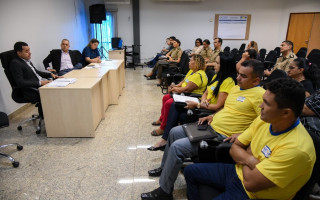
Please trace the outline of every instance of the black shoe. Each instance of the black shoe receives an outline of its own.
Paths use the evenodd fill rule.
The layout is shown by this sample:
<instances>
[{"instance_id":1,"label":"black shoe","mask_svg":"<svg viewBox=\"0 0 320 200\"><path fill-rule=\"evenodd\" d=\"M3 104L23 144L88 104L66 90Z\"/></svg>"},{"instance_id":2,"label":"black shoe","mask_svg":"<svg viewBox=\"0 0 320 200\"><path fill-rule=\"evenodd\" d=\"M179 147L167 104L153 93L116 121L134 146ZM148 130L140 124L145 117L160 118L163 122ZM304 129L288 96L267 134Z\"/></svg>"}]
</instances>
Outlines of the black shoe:
<instances>
[{"instance_id":1,"label":"black shoe","mask_svg":"<svg viewBox=\"0 0 320 200\"><path fill-rule=\"evenodd\" d=\"M148 172L149 176L155 177L159 177L160 176L162 172L162 168L155 168L157 169L149 170Z\"/></svg>"},{"instance_id":2,"label":"black shoe","mask_svg":"<svg viewBox=\"0 0 320 200\"><path fill-rule=\"evenodd\" d=\"M144 64L149 65L151 65L153 63L149 61L150 62L144 62Z\"/></svg>"},{"instance_id":3,"label":"black shoe","mask_svg":"<svg viewBox=\"0 0 320 200\"><path fill-rule=\"evenodd\" d=\"M168 194L161 189L161 187L158 188L150 192L146 193L142 193L141 195L141 199L144 200L173 200L173 196L171 192L171 194Z\"/></svg>"},{"instance_id":4,"label":"black shoe","mask_svg":"<svg viewBox=\"0 0 320 200\"><path fill-rule=\"evenodd\" d=\"M159 150L164 151L166 145L161 146L157 147L152 146L148 148L147 149L151 151L158 151Z\"/></svg>"}]
</instances>

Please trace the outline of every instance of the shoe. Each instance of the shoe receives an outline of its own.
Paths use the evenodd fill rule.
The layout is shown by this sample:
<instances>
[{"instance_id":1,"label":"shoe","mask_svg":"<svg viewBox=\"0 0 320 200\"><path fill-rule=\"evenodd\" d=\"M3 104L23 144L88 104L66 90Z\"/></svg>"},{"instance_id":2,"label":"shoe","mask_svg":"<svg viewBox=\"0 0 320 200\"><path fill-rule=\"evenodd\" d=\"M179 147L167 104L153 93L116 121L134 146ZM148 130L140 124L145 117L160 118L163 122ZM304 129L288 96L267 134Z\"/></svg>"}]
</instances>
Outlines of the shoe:
<instances>
[{"instance_id":1,"label":"shoe","mask_svg":"<svg viewBox=\"0 0 320 200\"><path fill-rule=\"evenodd\" d=\"M153 124L151 125L156 126L160 126L161 124L162 123L157 123L157 121L155 121L151 123Z\"/></svg>"},{"instance_id":2,"label":"shoe","mask_svg":"<svg viewBox=\"0 0 320 200\"><path fill-rule=\"evenodd\" d=\"M168 194L161 189L161 187L158 188L150 192L146 193L142 193L141 195L141 199L144 200L173 200L173 196L171 192L171 194Z\"/></svg>"},{"instance_id":3,"label":"shoe","mask_svg":"<svg viewBox=\"0 0 320 200\"><path fill-rule=\"evenodd\" d=\"M157 87L162 86L162 84L157 84Z\"/></svg>"},{"instance_id":4,"label":"shoe","mask_svg":"<svg viewBox=\"0 0 320 200\"><path fill-rule=\"evenodd\" d=\"M147 149L151 151L158 151L159 150L164 151L166 145L161 146L157 147L152 146L148 148Z\"/></svg>"},{"instance_id":5,"label":"shoe","mask_svg":"<svg viewBox=\"0 0 320 200\"><path fill-rule=\"evenodd\" d=\"M149 61L150 62L144 62L144 64L149 65L151 65L153 63Z\"/></svg>"},{"instance_id":6,"label":"shoe","mask_svg":"<svg viewBox=\"0 0 320 200\"><path fill-rule=\"evenodd\" d=\"M159 136L163 135L163 133L159 134L155 131L157 130L153 130L151 133L152 136Z\"/></svg>"},{"instance_id":7,"label":"shoe","mask_svg":"<svg viewBox=\"0 0 320 200\"><path fill-rule=\"evenodd\" d=\"M153 76L149 76L151 77L146 77L148 81L149 80L155 80L157 78Z\"/></svg>"},{"instance_id":8,"label":"shoe","mask_svg":"<svg viewBox=\"0 0 320 200\"><path fill-rule=\"evenodd\" d=\"M155 168L157 169L149 170L148 172L149 176L154 177L160 177L160 176L162 172L162 168Z\"/></svg>"}]
</instances>

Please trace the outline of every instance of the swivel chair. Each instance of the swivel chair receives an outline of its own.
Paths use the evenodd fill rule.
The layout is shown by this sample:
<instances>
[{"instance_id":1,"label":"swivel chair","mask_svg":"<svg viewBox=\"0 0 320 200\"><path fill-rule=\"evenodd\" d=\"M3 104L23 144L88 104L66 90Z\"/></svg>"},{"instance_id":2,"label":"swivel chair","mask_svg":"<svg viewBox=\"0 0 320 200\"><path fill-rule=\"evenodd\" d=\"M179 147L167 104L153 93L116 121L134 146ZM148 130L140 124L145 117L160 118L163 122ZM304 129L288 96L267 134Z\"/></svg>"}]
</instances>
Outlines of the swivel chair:
<instances>
[{"instance_id":1,"label":"swivel chair","mask_svg":"<svg viewBox=\"0 0 320 200\"><path fill-rule=\"evenodd\" d=\"M274 51L276 52L276 57L279 58L281 53L280 51L280 47L275 47Z\"/></svg>"},{"instance_id":2,"label":"swivel chair","mask_svg":"<svg viewBox=\"0 0 320 200\"><path fill-rule=\"evenodd\" d=\"M242 43L239 49L239 51L244 51L246 47L246 44L244 43Z\"/></svg>"},{"instance_id":3,"label":"swivel chair","mask_svg":"<svg viewBox=\"0 0 320 200\"><path fill-rule=\"evenodd\" d=\"M29 121L33 121L39 118L39 122L37 127L36 128L36 132L38 135L41 131L41 124L43 120L42 108L40 102L32 101L31 101L27 99L23 96L22 90L27 91L35 95L39 95L39 92L37 88L22 88L18 87L13 77L9 68L10 67L10 63L16 56L14 50L9 50L11 51L2 52L0 55L1 62L4 69L5 74L12 88L12 94L11 96L13 100L17 103L31 103L36 105L34 106L38 107L38 109L39 115L34 115L33 114L31 118L25 120L19 124L17 128L18 130L22 130L22 125L27 122ZM40 95L39 98L40 100Z\"/></svg>"},{"instance_id":4,"label":"swivel chair","mask_svg":"<svg viewBox=\"0 0 320 200\"><path fill-rule=\"evenodd\" d=\"M226 46L223 51L224 52L230 52L230 47L228 46Z\"/></svg>"},{"instance_id":5,"label":"swivel chair","mask_svg":"<svg viewBox=\"0 0 320 200\"><path fill-rule=\"evenodd\" d=\"M0 113L0 128L6 127L9 126L9 122L8 117L5 113L1 112ZM15 159L7 154L1 153L0 152L0 156L2 156L8 158L11 162L13 166L14 168L15 166L15 168L19 166L19 162L17 161L15 161ZM0 145L0 149L10 146L16 146L18 151L21 151L23 148L24 147L17 143L12 143L8 144Z\"/></svg>"}]
</instances>

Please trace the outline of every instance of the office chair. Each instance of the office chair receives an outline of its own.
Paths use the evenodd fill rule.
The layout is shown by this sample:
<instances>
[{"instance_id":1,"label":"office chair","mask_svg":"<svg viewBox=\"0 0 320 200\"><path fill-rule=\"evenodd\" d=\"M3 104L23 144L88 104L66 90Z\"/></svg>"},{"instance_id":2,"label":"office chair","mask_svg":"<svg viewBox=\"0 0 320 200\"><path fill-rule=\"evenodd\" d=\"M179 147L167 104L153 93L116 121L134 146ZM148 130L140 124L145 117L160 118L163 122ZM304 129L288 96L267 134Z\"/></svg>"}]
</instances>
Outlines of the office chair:
<instances>
[{"instance_id":1,"label":"office chair","mask_svg":"<svg viewBox=\"0 0 320 200\"><path fill-rule=\"evenodd\" d=\"M263 63L264 63L264 64L265 69L269 69L268 70L272 69L276 62L277 58L277 52L273 50L271 50L267 55Z\"/></svg>"},{"instance_id":2,"label":"office chair","mask_svg":"<svg viewBox=\"0 0 320 200\"><path fill-rule=\"evenodd\" d=\"M310 55L311 56L316 53L319 54L320 54L320 49L312 49L310 53L308 54L307 58L310 59Z\"/></svg>"},{"instance_id":3,"label":"office chair","mask_svg":"<svg viewBox=\"0 0 320 200\"><path fill-rule=\"evenodd\" d=\"M316 161L314 165L310 179L307 182L296 194L293 199L294 200L308 200L311 192L316 182L317 183L320 179L320 173L319 169L320 165L320 140L319 136L311 131L309 131L309 133L313 141L315 149L316 155ZM207 185L201 185L200 188L200 192L201 200L207 200L212 199L220 193L213 188ZM219 151L225 152L218 156L220 157L215 157L217 163L218 162L230 163L229 162L231 157L230 154L224 154L231 148L231 144L225 143L220 143L226 146L221 146L221 150L219 147ZM221 152L217 153L217 152L213 155L218 154L222 153ZM227 162L224 162L224 160L227 160Z\"/></svg>"},{"instance_id":4,"label":"office chair","mask_svg":"<svg viewBox=\"0 0 320 200\"><path fill-rule=\"evenodd\" d=\"M309 63L310 62L316 64L319 68L320 66L320 53L314 53L308 56Z\"/></svg>"},{"instance_id":5,"label":"office chair","mask_svg":"<svg viewBox=\"0 0 320 200\"><path fill-rule=\"evenodd\" d=\"M235 57L235 61L237 62L241 60L242 56L242 55L244 52L244 50L240 50L239 48L239 50Z\"/></svg>"},{"instance_id":6,"label":"office chair","mask_svg":"<svg viewBox=\"0 0 320 200\"><path fill-rule=\"evenodd\" d=\"M307 48L305 47L301 47L298 51L296 55L297 57L306 58L307 52Z\"/></svg>"},{"instance_id":7,"label":"office chair","mask_svg":"<svg viewBox=\"0 0 320 200\"><path fill-rule=\"evenodd\" d=\"M226 46L223 51L224 52L230 52L230 47L228 46Z\"/></svg>"},{"instance_id":8,"label":"office chair","mask_svg":"<svg viewBox=\"0 0 320 200\"><path fill-rule=\"evenodd\" d=\"M189 59L190 61L188 54L184 51L181 56L180 62L174 67L169 67L169 64L163 68L162 78L162 82L160 86L163 94L167 94L167 90L169 85L173 82L177 84L178 83L183 79L189 70Z\"/></svg>"},{"instance_id":9,"label":"office chair","mask_svg":"<svg viewBox=\"0 0 320 200\"><path fill-rule=\"evenodd\" d=\"M275 50L277 58L281 57L280 56L280 47L275 47L274 52Z\"/></svg>"},{"instance_id":10,"label":"office chair","mask_svg":"<svg viewBox=\"0 0 320 200\"><path fill-rule=\"evenodd\" d=\"M260 85L263 86L264 90L265 88L266 90L265 85L273 80L280 79L278 78L283 78L287 77L287 73L284 71L279 69L275 69L266 80L261 81Z\"/></svg>"},{"instance_id":11,"label":"office chair","mask_svg":"<svg viewBox=\"0 0 320 200\"><path fill-rule=\"evenodd\" d=\"M6 127L9 126L9 121L8 117L5 113L1 112L0 113L0 128ZM15 161L15 159L7 154L1 153L0 152L0 156L2 156L8 158L11 162L14 168L18 167L19 166L19 162L17 161ZM0 149L10 146L16 146L18 151L21 151L23 148L24 147L17 143L12 143L8 144L0 145Z\"/></svg>"},{"instance_id":12,"label":"office chair","mask_svg":"<svg viewBox=\"0 0 320 200\"><path fill-rule=\"evenodd\" d=\"M266 49L262 48L259 50L259 58L261 59L258 59L262 62L264 62L266 55Z\"/></svg>"},{"instance_id":13,"label":"office chair","mask_svg":"<svg viewBox=\"0 0 320 200\"><path fill-rule=\"evenodd\" d=\"M246 46L246 44L244 43L242 43L239 49L239 51L244 51Z\"/></svg>"},{"instance_id":14,"label":"office chair","mask_svg":"<svg viewBox=\"0 0 320 200\"><path fill-rule=\"evenodd\" d=\"M136 48L140 48L141 45L133 45L131 46L124 46L125 56L125 68L134 68L135 71L136 67L135 69L136 66L141 66L143 69L143 64L135 62L138 60L140 60L139 55L140 57L140 52L139 54L136 50ZM131 62L128 62L127 64L127 57L131 57ZM129 51L126 49L128 49L130 48L133 50Z\"/></svg>"},{"instance_id":15,"label":"office chair","mask_svg":"<svg viewBox=\"0 0 320 200\"><path fill-rule=\"evenodd\" d=\"M237 48L233 48L230 53L231 53L234 58L235 58L238 53L238 49Z\"/></svg>"},{"instance_id":16,"label":"office chair","mask_svg":"<svg viewBox=\"0 0 320 200\"><path fill-rule=\"evenodd\" d=\"M9 50L11 51L2 52L0 55L1 62L4 69L5 74L12 88L12 92L11 96L13 100L17 103L30 103L35 104L35 105L38 109L39 115L32 115L32 117L23 121L19 124L17 128L18 130L22 130L22 125L27 122L29 121L33 121L39 118L39 122L37 127L36 128L36 132L38 135L41 131L41 124L43 120L42 108L40 102L31 101L27 99L23 96L22 90L27 91L36 95L39 95L39 92L37 88L20 88L17 86L9 68L10 67L10 63L16 56L14 50Z\"/></svg>"}]
</instances>

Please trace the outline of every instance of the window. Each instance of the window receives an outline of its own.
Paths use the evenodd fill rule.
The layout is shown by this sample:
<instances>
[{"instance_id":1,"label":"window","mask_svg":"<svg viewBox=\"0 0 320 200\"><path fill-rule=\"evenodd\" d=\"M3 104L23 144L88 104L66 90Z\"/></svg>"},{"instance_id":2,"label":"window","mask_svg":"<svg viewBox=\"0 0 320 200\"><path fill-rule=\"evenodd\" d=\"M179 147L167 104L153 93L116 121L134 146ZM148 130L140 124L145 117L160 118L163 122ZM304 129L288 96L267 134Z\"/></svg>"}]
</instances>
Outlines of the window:
<instances>
[{"instance_id":1,"label":"window","mask_svg":"<svg viewBox=\"0 0 320 200\"><path fill-rule=\"evenodd\" d=\"M115 12L108 12L107 10L106 15L106 20L101 22L103 23L101 24L91 24L91 34L92 38L95 38L99 40L99 42L100 42L98 47L100 51L101 57L101 59L106 58L104 59L108 59L108 52L111 48L112 50L111 43L111 38L116 36L115 27L116 27L115 18ZM102 45L102 49L101 47Z\"/></svg>"}]
</instances>

